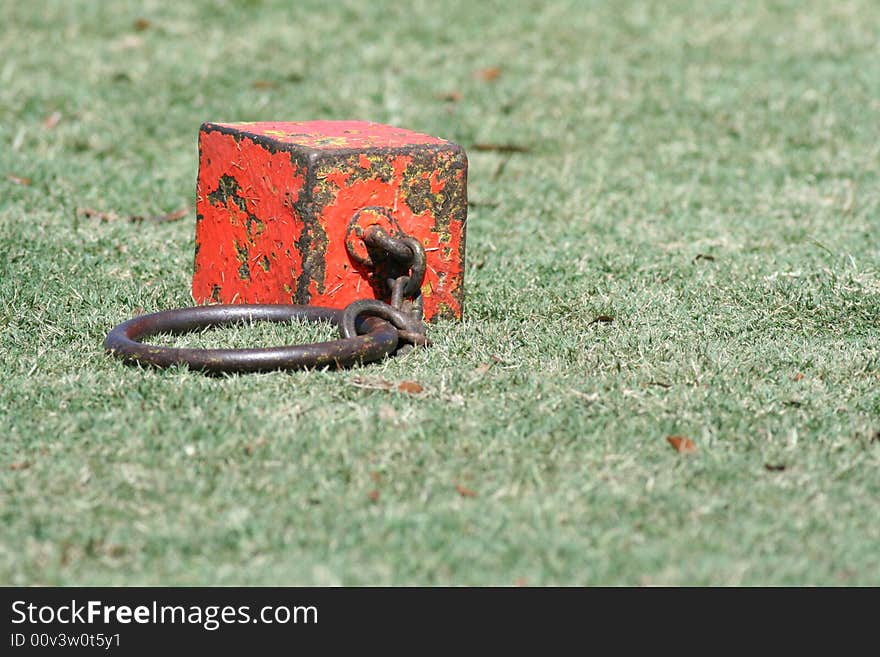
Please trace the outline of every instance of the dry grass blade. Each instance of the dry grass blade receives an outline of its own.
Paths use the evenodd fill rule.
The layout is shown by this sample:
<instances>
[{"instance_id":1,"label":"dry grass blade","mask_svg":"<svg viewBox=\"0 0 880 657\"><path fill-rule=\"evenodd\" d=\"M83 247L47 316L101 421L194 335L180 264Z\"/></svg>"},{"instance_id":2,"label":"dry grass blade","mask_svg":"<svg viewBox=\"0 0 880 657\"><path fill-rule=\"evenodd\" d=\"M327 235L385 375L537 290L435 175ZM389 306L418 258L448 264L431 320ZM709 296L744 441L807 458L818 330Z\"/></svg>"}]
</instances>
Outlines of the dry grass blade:
<instances>
[{"instance_id":1,"label":"dry grass blade","mask_svg":"<svg viewBox=\"0 0 880 657\"><path fill-rule=\"evenodd\" d=\"M479 142L471 146L472 150L484 152L493 152L510 154L517 153L527 153L531 151L530 147L525 145L510 143L501 143Z\"/></svg>"},{"instance_id":2,"label":"dry grass blade","mask_svg":"<svg viewBox=\"0 0 880 657\"><path fill-rule=\"evenodd\" d=\"M54 111L48 116L44 119L42 123L43 127L47 130L53 130L59 123L62 117L59 111Z\"/></svg>"},{"instance_id":3,"label":"dry grass blade","mask_svg":"<svg viewBox=\"0 0 880 657\"><path fill-rule=\"evenodd\" d=\"M364 389L379 390L388 391L394 389L394 384L384 379L371 377L353 377L347 381L352 386Z\"/></svg>"}]
</instances>

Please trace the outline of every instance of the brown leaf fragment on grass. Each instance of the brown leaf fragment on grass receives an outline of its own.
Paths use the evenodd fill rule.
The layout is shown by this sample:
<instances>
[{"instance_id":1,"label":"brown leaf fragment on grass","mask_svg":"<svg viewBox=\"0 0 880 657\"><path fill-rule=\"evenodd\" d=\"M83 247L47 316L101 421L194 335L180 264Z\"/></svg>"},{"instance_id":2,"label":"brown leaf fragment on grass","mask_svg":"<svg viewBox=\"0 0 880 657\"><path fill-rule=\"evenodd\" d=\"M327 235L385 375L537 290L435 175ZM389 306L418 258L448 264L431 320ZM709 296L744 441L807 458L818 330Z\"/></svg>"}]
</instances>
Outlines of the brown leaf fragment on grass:
<instances>
[{"instance_id":1,"label":"brown leaf fragment on grass","mask_svg":"<svg viewBox=\"0 0 880 657\"><path fill-rule=\"evenodd\" d=\"M475 71L474 74L477 78L485 82L491 82L496 80L501 74L501 68L497 66L493 66Z\"/></svg>"},{"instance_id":2,"label":"brown leaf fragment on grass","mask_svg":"<svg viewBox=\"0 0 880 657\"><path fill-rule=\"evenodd\" d=\"M424 388L418 383L414 381L401 381L397 387L398 391L403 392L409 394L417 394L423 392Z\"/></svg>"},{"instance_id":3,"label":"brown leaf fragment on grass","mask_svg":"<svg viewBox=\"0 0 880 657\"><path fill-rule=\"evenodd\" d=\"M125 555L128 551L126 547L122 545L114 544L108 544L106 549L106 553L113 558L119 558Z\"/></svg>"},{"instance_id":4,"label":"brown leaf fragment on grass","mask_svg":"<svg viewBox=\"0 0 880 657\"><path fill-rule=\"evenodd\" d=\"M252 86L254 89L263 90L274 88L277 85L274 81L262 79L252 81Z\"/></svg>"},{"instance_id":5,"label":"brown leaf fragment on grass","mask_svg":"<svg viewBox=\"0 0 880 657\"><path fill-rule=\"evenodd\" d=\"M141 17L133 21L133 28L137 31L141 32L147 30L152 26L152 22L148 19Z\"/></svg>"},{"instance_id":6,"label":"brown leaf fragment on grass","mask_svg":"<svg viewBox=\"0 0 880 657\"><path fill-rule=\"evenodd\" d=\"M27 461L21 461L19 462L15 462L9 465L9 469L13 471L18 471L26 469L32 465Z\"/></svg>"},{"instance_id":7,"label":"brown leaf fragment on grass","mask_svg":"<svg viewBox=\"0 0 880 657\"><path fill-rule=\"evenodd\" d=\"M31 185L31 179L29 178L17 176L9 173L6 177L11 182L17 185L23 186L27 186Z\"/></svg>"},{"instance_id":8,"label":"brown leaf fragment on grass","mask_svg":"<svg viewBox=\"0 0 880 657\"><path fill-rule=\"evenodd\" d=\"M456 484L455 488L458 494L463 497L472 498L476 497L477 493L473 490L466 487L460 484Z\"/></svg>"},{"instance_id":9,"label":"brown leaf fragment on grass","mask_svg":"<svg viewBox=\"0 0 880 657\"><path fill-rule=\"evenodd\" d=\"M463 94L458 91L452 91L434 95L438 100L442 100L448 102L460 102L463 98Z\"/></svg>"},{"instance_id":10,"label":"brown leaf fragment on grass","mask_svg":"<svg viewBox=\"0 0 880 657\"><path fill-rule=\"evenodd\" d=\"M784 464L768 464L770 463L764 465L765 470L772 472L778 472L785 471L788 467Z\"/></svg>"},{"instance_id":11,"label":"brown leaf fragment on grass","mask_svg":"<svg viewBox=\"0 0 880 657\"><path fill-rule=\"evenodd\" d=\"M368 492L368 497L371 502L376 502L380 499L380 495L379 491L374 489Z\"/></svg>"},{"instance_id":12,"label":"brown leaf fragment on grass","mask_svg":"<svg viewBox=\"0 0 880 657\"><path fill-rule=\"evenodd\" d=\"M182 208L162 215L145 216L143 215L128 215L124 217L129 223L142 223L146 221L153 223L163 223L176 221L188 216L188 208ZM123 216L111 211L109 212L89 208L77 207L76 212L77 216L99 219L102 222L111 222L121 220Z\"/></svg>"},{"instance_id":13,"label":"brown leaf fragment on grass","mask_svg":"<svg viewBox=\"0 0 880 657\"><path fill-rule=\"evenodd\" d=\"M517 153L527 153L531 151L530 147L521 144L505 143L478 142L473 144L471 148L476 151L487 152L493 152L510 154Z\"/></svg>"},{"instance_id":14,"label":"brown leaf fragment on grass","mask_svg":"<svg viewBox=\"0 0 880 657\"><path fill-rule=\"evenodd\" d=\"M797 382L802 381L805 377L806 376L802 373L798 372L792 377L792 381Z\"/></svg>"},{"instance_id":15,"label":"brown leaf fragment on grass","mask_svg":"<svg viewBox=\"0 0 880 657\"><path fill-rule=\"evenodd\" d=\"M161 215L156 215L148 218L149 221L156 223L166 223L176 221L185 218L189 213L188 208L180 208L180 209ZM134 216L129 219L134 221Z\"/></svg>"},{"instance_id":16,"label":"brown leaf fragment on grass","mask_svg":"<svg viewBox=\"0 0 880 657\"><path fill-rule=\"evenodd\" d=\"M609 323L613 322L615 318L612 316L602 314L604 315L598 315L591 320L587 325L588 326L599 323Z\"/></svg>"},{"instance_id":17,"label":"brown leaf fragment on grass","mask_svg":"<svg viewBox=\"0 0 880 657\"><path fill-rule=\"evenodd\" d=\"M667 442L680 454L693 454L697 452L696 444L690 439L686 437L677 435L671 435L666 438Z\"/></svg>"},{"instance_id":18,"label":"brown leaf fragment on grass","mask_svg":"<svg viewBox=\"0 0 880 657\"><path fill-rule=\"evenodd\" d=\"M248 443L242 448L246 455L250 456L254 454L259 447L265 446L267 442L265 438L261 438L252 443ZM143 309L136 309L135 314L143 314Z\"/></svg>"},{"instance_id":19,"label":"brown leaf fragment on grass","mask_svg":"<svg viewBox=\"0 0 880 657\"><path fill-rule=\"evenodd\" d=\"M255 453L259 447L265 447L268 441L264 438L259 438L251 443L246 444L244 447L244 453L251 457ZM135 315L139 315L143 314L144 310L143 308L136 308L134 312Z\"/></svg>"},{"instance_id":20,"label":"brown leaf fragment on grass","mask_svg":"<svg viewBox=\"0 0 880 657\"><path fill-rule=\"evenodd\" d=\"M54 111L48 116L44 119L42 123L43 127L47 130L52 130L57 126L60 121L62 117L59 111Z\"/></svg>"},{"instance_id":21,"label":"brown leaf fragment on grass","mask_svg":"<svg viewBox=\"0 0 880 657\"><path fill-rule=\"evenodd\" d=\"M76 215L88 218L96 218L103 222L109 222L118 220L120 217L116 213L110 212L106 212L88 208L76 207Z\"/></svg>"}]
</instances>

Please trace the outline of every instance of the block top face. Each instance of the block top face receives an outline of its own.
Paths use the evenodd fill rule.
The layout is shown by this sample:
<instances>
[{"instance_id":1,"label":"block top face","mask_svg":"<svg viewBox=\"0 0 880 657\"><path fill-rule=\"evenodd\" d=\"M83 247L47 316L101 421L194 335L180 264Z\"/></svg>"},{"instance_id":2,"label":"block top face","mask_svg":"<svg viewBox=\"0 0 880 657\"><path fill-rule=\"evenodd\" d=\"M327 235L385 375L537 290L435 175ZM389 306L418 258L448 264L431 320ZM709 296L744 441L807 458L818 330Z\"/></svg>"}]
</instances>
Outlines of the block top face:
<instances>
[{"instance_id":1,"label":"block top face","mask_svg":"<svg viewBox=\"0 0 880 657\"><path fill-rule=\"evenodd\" d=\"M402 148L422 145L455 147L452 143L442 139L404 129L377 123L361 121L305 121L303 122L261 122L205 123L202 129L261 138L261 140L301 147L319 151L334 151Z\"/></svg>"}]
</instances>

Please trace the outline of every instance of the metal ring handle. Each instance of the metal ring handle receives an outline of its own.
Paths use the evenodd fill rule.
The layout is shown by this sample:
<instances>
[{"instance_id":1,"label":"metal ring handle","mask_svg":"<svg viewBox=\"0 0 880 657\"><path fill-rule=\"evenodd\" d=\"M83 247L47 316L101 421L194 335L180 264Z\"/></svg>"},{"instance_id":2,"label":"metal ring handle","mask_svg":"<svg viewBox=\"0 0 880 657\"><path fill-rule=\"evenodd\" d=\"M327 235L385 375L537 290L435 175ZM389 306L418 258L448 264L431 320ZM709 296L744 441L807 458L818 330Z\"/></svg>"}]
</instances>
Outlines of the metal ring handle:
<instances>
[{"instance_id":1,"label":"metal ring handle","mask_svg":"<svg viewBox=\"0 0 880 657\"><path fill-rule=\"evenodd\" d=\"M265 348L227 349L200 349L167 347L142 343L140 340L159 333L181 334L204 328L253 321L283 322L296 319L312 322L327 321L337 326L342 326L343 310L313 306L274 304L242 304L238 305L212 305L177 309L135 317L115 327L108 335L104 344L106 350L124 360L162 368L184 363L193 369L212 372L250 372L328 367L345 367L358 363L378 360L393 352L398 344L398 331L389 323L377 317L365 317L357 326L363 335L346 336L342 339L318 343Z\"/></svg>"},{"instance_id":2,"label":"metal ring handle","mask_svg":"<svg viewBox=\"0 0 880 657\"><path fill-rule=\"evenodd\" d=\"M408 263L411 270L403 292L404 296L414 297L421 293L421 286L427 269L426 256L424 248L418 239L405 235L401 237L393 237L389 235L380 227L374 226L367 231L364 238L365 242L380 247L396 259Z\"/></svg>"},{"instance_id":3,"label":"metal ring handle","mask_svg":"<svg viewBox=\"0 0 880 657\"><path fill-rule=\"evenodd\" d=\"M422 321L386 303L376 300L360 300L349 304L344 311L339 325L341 334L346 338L352 338L359 333L358 324L364 320L363 316L380 318L392 323L398 330L398 336L406 341L419 346L428 346L431 342L424 336L424 325Z\"/></svg>"}]
</instances>

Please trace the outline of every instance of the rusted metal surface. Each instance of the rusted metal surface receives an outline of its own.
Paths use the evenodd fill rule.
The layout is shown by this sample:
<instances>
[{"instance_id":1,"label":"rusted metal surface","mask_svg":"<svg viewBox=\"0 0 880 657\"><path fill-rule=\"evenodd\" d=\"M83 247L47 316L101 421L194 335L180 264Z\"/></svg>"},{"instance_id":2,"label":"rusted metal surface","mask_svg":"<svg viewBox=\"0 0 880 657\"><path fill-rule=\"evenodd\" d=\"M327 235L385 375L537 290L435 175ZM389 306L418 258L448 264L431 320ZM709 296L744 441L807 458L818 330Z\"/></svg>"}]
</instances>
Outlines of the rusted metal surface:
<instances>
[{"instance_id":1,"label":"rusted metal surface","mask_svg":"<svg viewBox=\"0 0 880 657\"><path fill-rule=\"evenodd\" d=\"M317 121L295 123L205 123L200 131L200 160L197 199L196 252L192 292L197 302L314 304L342 309L357 299L387 299L389 273L373 267L365 237L376 226L392 237L408 235L418 241L427 257L420 289L425 320L462 317L467 161L462 149L451 142L402 129L359 121Z\"/></svg>"},{"instance_id":2,"label":"rusted metal surface","mask_svg":"<svg viewBox=\"0 0 880 657\"><path fill-rule=\"evenodd\" d=\"M358 325L354 327L349 317L343 318L343 311L325 307L273 304L251 305L244 304L203 306L171 310L137 317L115 327L106 338L104 347L110 352L128 362L161 367L184 364L193 369L211 372L250 372L328 367L337 368L378 360L392 353L398 345L398 331L393 325L375 316L354 318ZM327 321L341 327L345 318L348 329L354 328L342 339L320 343L262 348L232 349L199 349L168 347L141 343L141 340L160 333L181 334L205 328L257 321L284 322L296 319L313 322Z\"/></svg>"}]
</instances>

